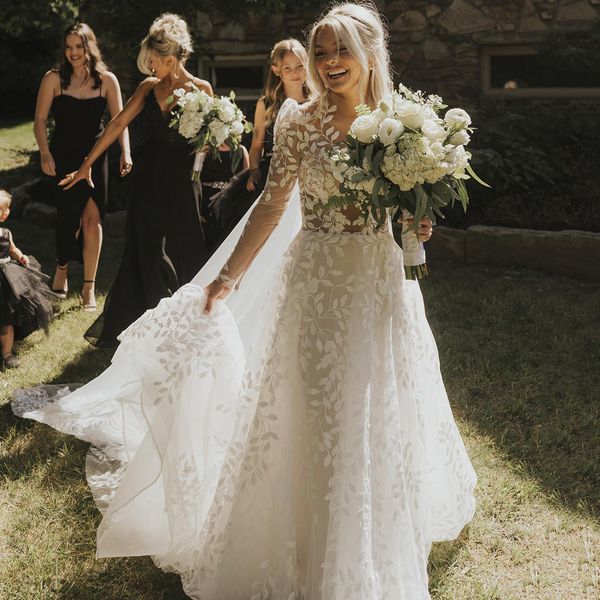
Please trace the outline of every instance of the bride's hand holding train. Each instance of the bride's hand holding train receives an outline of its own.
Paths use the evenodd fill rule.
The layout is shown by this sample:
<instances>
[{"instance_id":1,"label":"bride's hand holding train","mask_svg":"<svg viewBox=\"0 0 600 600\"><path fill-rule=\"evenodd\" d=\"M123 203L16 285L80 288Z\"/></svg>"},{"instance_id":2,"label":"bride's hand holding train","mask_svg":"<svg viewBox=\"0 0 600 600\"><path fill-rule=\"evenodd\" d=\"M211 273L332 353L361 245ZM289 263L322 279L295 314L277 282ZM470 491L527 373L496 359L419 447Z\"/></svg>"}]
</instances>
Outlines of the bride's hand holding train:
<instances>
[{"instance_id":1,"label":"bride's hand holding train","mask_svg":"<svg viewBox=\"0 0 600 600\"><path fill-rule=\"evenodd\" d=\"M212 310L215 300L223 300L227 298L233 289L228 286L219 278L217 278L205 288L207 295L207 300L204 312L209 314Z\"/></svg>"}]
</instances>

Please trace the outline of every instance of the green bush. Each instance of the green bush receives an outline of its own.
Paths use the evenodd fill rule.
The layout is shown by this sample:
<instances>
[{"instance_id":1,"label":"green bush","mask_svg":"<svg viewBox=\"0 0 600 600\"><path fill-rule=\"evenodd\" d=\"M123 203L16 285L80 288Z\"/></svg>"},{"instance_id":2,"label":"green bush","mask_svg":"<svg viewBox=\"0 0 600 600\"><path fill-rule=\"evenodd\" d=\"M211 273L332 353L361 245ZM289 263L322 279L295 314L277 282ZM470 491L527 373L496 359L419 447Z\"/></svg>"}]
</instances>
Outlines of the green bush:
<instances>
[{"instance_id":1,"label":"green bush","mask_svg":"<svg viewBox=\"0 0 600 600\"><path fill-rule=\"evenodd\" d=\"M600 112L595 99L486 99L477 114L476 121L477 126L472 147L474 168L478 174L493 187L488 191L475 184L470 185L471 207L466 216L456 207L448 212L447 224L458 226L482 224L553 230L568 229L582 229L600 232L600 174L597 163L600 152Z\"/></svg>"}]
</instances>

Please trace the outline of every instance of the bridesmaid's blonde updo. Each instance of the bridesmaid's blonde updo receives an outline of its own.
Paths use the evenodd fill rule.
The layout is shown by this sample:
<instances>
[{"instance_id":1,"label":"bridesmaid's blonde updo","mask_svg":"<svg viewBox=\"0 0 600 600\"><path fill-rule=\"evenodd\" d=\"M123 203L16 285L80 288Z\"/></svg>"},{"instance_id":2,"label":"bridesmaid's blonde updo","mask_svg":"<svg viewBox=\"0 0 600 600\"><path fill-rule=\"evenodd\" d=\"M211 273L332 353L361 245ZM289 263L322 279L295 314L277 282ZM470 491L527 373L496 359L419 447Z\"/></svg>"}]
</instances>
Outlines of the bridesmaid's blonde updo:
<instances>
[{"instance_id":1,"label":"bridesmaid's blonde updo","mask_svg":"<svg viewBox=\"0 0 600 600\"><path fill-rule=\"evenodd\" d=\"M363 2L338 4L326 13L312 28L309 38L309 75L320 94L325 96L327 89L318 72L316 65L315 47L317 35L322 28L329 27L334 32L339 46L344 46L363 68L360 83L363 94L363 103L370 100L377 102L392 90L393 86L391 72L387 30L375 5L369 1Z\"/></svg>"},{"instance_id":2,"label":"bridesmaid's blonde updo","mask_svg":"<svg viewBox=\"0 0 600 600\"><path fill-rule=\"evenodd\" d=\"M184 64L193 51L193 43L187 24L183 18L175 14L165 13L158 17L152 24L147 35L142 41L140 51L137 58L137 65L139 70L146 75L152 75L148 62L150 52L162 58L174 56Z\"/></svg>"}]
</instances>

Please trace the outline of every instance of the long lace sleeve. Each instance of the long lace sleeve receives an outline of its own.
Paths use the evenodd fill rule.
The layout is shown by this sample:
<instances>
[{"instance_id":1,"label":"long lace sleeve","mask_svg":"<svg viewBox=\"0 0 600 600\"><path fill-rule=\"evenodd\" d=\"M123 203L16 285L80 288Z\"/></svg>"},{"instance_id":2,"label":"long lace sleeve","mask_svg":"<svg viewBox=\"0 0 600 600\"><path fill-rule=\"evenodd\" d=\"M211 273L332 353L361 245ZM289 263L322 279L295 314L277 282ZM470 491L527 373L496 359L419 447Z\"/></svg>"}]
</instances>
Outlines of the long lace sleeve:
<instances>
[{"instance_id":1,"label":"long lace sleeve","mask_svg":"<svg viewBox=\"0 0 600 600\"><path fill-rule=\"evenodd\" d=\"M292 99L287 99L280 109L275 125L274 145L272 158L265 187L257 204L251 214L248 222L238 243L218 277L223 283L232 288L250 265L257 254L281 219L298 177L301 159L299 144L298 118L299 104Z\"/></svg>"}]
</instances>

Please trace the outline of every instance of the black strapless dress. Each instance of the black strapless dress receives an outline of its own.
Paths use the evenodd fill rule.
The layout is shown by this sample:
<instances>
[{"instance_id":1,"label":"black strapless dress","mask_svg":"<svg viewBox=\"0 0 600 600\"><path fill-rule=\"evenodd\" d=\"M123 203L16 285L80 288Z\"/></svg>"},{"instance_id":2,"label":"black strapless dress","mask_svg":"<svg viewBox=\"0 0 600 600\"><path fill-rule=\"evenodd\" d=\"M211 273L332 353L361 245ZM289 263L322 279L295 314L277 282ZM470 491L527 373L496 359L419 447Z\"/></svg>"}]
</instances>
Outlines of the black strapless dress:
<instances>
[{"instance_id":1,"label":"black strapless dress","mask_svg":"<svg viewBox=\"0 0 600 600\"><path fill-rule=\"evenodd\" d=\"M62 93L53 99L51 111L55 121L55 129L50 144L50 150L54 158L56 169L54 201L57 209L56 240L56 254L58 264L65 264L72 259L82 262L83 232L80 227L81 216L89 197L96 203L102 219L104 216L107 198L108 176L108 166L106 153L97 159L92 168L93 189L84 181L80 181L72 188L66 191L56 185L65 175L78 169L104 129L102 120L107 102L99 89L99 95L91 98L81 99Z\"/></svg>"},{"instance_id":2,"label":"black strapless dress","mask_svg":"<svg viewBox=\"0 0 600 600\"><path fill-rule=\"evenodd\" d=\"M218 223L214 221L212 207L212 198L227 187L234 174L232 170L232 151L220 151L218 157L209 154L205 158L201 173L201 187L202 191L201 204L201 211L203 226L206 236L208 246L212 254L218 246L221 235L221 229Z\"/></svg>"},{"instance_id":3,"label":"black strapless dress","mask_svg":"<svg viewBox=\"0 0 600 600\"><path fill-rule=\"evenodd\" d=\"M25 267L16 261L12 260L9 255L10 243L9 231L5 228L0 228L0 326L13 326L15 340L21 340L40 328L46 330L53 317L52 300L54 296L44 280L45 276L41 272L39 263L33 256L29 257L30 262L29 267Z\"/></svg>"},{"instance_id":4,"label":"black strapless dress","mask_svg":"<svg viewBox=\"0 0 600 600\"><path fill-rule=\"evenodd\" d=\"M115 347L118 343L117 336L147 310L156 306L161 299L169 296L192 279L209 257L201 223L198 186L190 180L194 159L190 143L169 126L170 114L160 109L152 89L146 99L145 107L140 115L139 130L144 139L133 165L133 193L129 200L127 212L125 248L118 274L106 300L104 311L84 335L87 340L96 346Z\"/></svg>"},{"instance_id":5,"label":"black strapless dress","mask_svg":"<svg viewBox=\"0 0 600 600\"><path fill-rule=\"evenodd\" d=\"M229 184L211 198L210 207L211 250L213 253L234 228L261 193L265 185L273 151L273 127L268 127L265 133L265 138L260 165L260 179L253 191L248 191L246 187L250 171L245 170L234 176Z\"/></svg>"}]
</instances>

